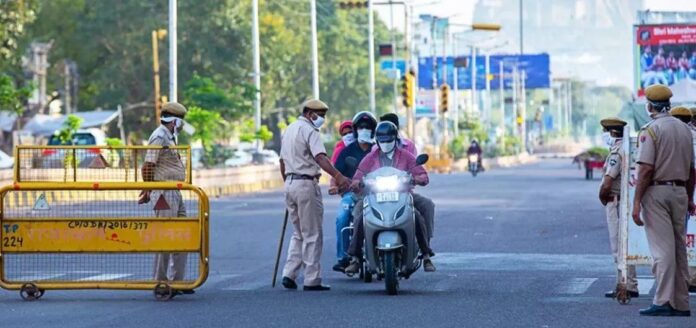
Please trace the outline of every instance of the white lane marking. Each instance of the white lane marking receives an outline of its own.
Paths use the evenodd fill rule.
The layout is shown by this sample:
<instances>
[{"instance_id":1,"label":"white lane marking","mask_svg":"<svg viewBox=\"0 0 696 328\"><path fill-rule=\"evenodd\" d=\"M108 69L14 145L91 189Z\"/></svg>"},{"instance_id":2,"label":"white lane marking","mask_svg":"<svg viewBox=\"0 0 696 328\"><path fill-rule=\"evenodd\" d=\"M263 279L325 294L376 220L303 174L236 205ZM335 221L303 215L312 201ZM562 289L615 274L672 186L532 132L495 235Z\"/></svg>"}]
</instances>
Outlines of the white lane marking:
<instances>
[{"instance_id":1,"label":"white lane marking","mask_svg":"<svg viewBox=\"0 0 696 328\"><path fill-rule=\"evenodd\" d=\"M22 276L15 278L8 279L8 281L25 282L37 281L48 280L56 280L53 278L57 278L65 275L66 274L59 273L55 273L51 274L47 273L40 274L42 273L36 273L38 274L34 274Z\"/></svg>"},{"instance_id":2,"label":"white lane marking","mask_svg":"<svg viewBox=\"0 0 696 328\"><path fill-rule=\"evenodd\" d=\"M99 275L98 275L87 277L80 279L76 280L79 281L103 281L114 280L130 276L133 274L101 274Z\"/></svg>"},{"instance_id":3,"label":"white lane marking","mask_svg":"<svg viewBox=\"0 0 696 328\"><path fill-rule=\"evenodd\" d=\"M579 271L604 273L607 272L616 272L611 255L579 254L552 254L530 253L468 253L438 253L435 259L438 266L442 266L446 270L472 270L495 271Z\"/></svg>"},{"instance_id":4,"label":"white lane marking","mask_svg":"<svg viewBox=\"0 0 696 328\"><path fill-rule=\"evenodd\" d=\"M655 282L655 280L653 279L644 279L638 278L637 280L639 292L640 295L649 295L652 289Z\"/></svg>"},{"instance_id":5,"label":"white lane marking","mask_svg":"<svg viewBox=\"0 0 696 328\"><path fill-rule=\"evenodd\" d=\"M580 295L585 293L594 282L598 280L598 278L574 278L567 281L564 285L560 286L558 292L561 294L576 295Z\"/></svg>"}]
</instances>

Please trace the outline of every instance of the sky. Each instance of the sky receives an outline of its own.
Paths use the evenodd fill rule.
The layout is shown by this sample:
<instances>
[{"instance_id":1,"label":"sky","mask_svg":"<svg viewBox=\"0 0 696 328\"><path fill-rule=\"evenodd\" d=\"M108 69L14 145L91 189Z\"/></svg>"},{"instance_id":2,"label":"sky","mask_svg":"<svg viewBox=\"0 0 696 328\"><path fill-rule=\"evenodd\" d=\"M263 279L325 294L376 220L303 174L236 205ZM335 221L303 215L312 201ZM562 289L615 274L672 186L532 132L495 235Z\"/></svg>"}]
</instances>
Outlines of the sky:
<instances>
[{"instance_id":1,"label":"sky","mask_svg":"<svg viewBox=\"0 0 696 328\"><path fill-rule=\"evenodd\" d=\"M451 21L458 23L470 24L472 21L473 11L477 0L410 0L408 2L414 5L414 13L416 18L421 14L431 14L442 17L452 17ZM653 11L696 11L696 1L692 0L645 0L645 9L649 9ZM401 6L394 6L394 24L398 29L403 30L404 22L404 14ZM375 10L388 25L390 21L390 10L388 6L376 6ZM516 4L517 0L503 0L508 1Z\"/></svg>"},{"instance_id":2,"label":"sky","mask_svg":"<svg viewBox=\"0 0 696 328\"><path fill-rule=\"evenodd\" d=\"M479 0L409 0L410 4L414 5L414 15L415 19L422 14L430 14L441 17L449 17L450 22L462 24L472 24L473 10ZM595 81L601 85L613 85L618 84L633 88L633 72L631 66L621 67L614 74L608 75L593 71L573 71L572 67L577 67L577 65L568 65L562 56L555 56L553 67L557 75L567 75ZM696 11L696 0L644 0L644 8L653 11ZM394 26L401 31L404 27L404 14L402 6L394 6ZM381 19L388 25L390 24L390 10L388 6L375 6L375 10ZM513 6L517 7L518 0L499 0L509 2ZM611 61L610 58L589 58L587 59ZM627 44L625 51L631 51ZM572 57L573 60L583 59Z\"/></svg>"}]
</instances>

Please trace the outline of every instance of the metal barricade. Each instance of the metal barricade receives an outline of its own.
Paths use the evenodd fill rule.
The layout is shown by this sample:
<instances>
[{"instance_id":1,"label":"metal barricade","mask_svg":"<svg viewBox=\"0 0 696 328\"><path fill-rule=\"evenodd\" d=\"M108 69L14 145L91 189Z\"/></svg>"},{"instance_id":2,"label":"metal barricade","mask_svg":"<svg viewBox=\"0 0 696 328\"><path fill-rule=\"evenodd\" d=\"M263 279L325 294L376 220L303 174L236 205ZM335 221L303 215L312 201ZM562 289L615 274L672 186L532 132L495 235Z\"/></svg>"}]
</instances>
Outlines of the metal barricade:
<instances>
[{"instance_id":1,"label":"metal barricade","mask_svg":"<svg viewBox=\"0 0 696 328\"><path fill-rule=\"evenodd\" d=\"M178 290L191 290L203 284L208 276L209 230L209 201L202 189L184 182L106 183L73 182L69 183L18 183L0 189L0 288L19 291L24 300L34 300L41 297L47 289L120 289L153 290L158 300L169 300ZM185 266L176 268L180 278L156 279L154 270L156 258L170 254L185 256ZM11 199L16 199L16 193L35 197L27 204L9 204ZM140 190L151 190L151 201L138 205ZM164 268L164 275L169 270L168 259Z\"/></svg>"},{"instance_id":2,"label":"metal barricade","mask_svg":"<svg viewBox=\"0 0 696 328\"><path fill-rule=\"evenodd\" d=\"M14 181L18 183L25 182L142 182L141 170L148 153L166 151L178 156L187 175L181 181L192 184L191 163L191 150L189 146L161 147L157 146L16 146L15 153Z\"/></svg>"}]
</instances>

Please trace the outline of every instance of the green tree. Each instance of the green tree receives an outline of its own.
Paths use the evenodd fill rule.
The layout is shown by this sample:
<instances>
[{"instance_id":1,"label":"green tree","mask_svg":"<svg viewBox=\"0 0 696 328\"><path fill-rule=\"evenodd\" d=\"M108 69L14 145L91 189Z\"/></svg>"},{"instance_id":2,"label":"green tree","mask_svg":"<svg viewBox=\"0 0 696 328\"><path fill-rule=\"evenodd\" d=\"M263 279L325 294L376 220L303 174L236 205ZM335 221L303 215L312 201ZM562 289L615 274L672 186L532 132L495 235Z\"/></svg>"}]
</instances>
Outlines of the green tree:
<instances>
[{"instance_id":1,"label":"green tree","mask_svg":"<svg viewBox=\"0 0 696 328\"><path fill-rule=\"evenodd\" d=\"M209 153L212 149L212 146L220 131L222 126L220 113L203 109L195 106L193 107L189 107L186 117L186 121L197 129L192 136L192 140L201 142L205 152Z\"/></svg>"},{"instance_id":2,"label":"green tree","mask_svg":"<svg viewBox=\"0 0 696 328\"><path fill-rule=\"evenodd\" d=\"M188 107L195 106L220 113L221 117L228 120L233 120L251 114L253 110L252 104L255 94L255 88L248 84L244 84L234 87L229 90L224 90L216 84L212 78L206 77L202 77L195 73L191 80L186 83L184 90L184 104Z\"/></svg>"},{"instance_id":3,"label":"green tree","mask_svg":"<svg viewBox=\"0 0 696 328\"><path fill-rule=\"evenodd\" d=\"M62 128L55 133L55 134L62 144L71 145L73 140L73 136L81 126L83 122L82 118L75 115L69 115L64 122Z\"/></svg>"},{"instance_id":4,"label":"green tree","mask_svg":"<svg viewBox=\"0 0 696 328\"><path fill-rule=\"evenodd\" d=\"M17 115L20 118L25 108L24 104L26 100L30 95L30 88L17 88L12 78L5 74L0 74L0 111L8 111Z\"/></svg>"},{"instance_id":5,"label":"green tree","mask_svg":"<svg viewBox=\"0 0 696 328\"><path fill-rule=\"evenodd\" d=\"M5 71L15 65L15 69L19 59L19 47L20 39L25 35L25 26L33 21L35 17L34 7L36 2L32 0L6 0L0 2L0 71Z\"/></svg>"}]
</instances>

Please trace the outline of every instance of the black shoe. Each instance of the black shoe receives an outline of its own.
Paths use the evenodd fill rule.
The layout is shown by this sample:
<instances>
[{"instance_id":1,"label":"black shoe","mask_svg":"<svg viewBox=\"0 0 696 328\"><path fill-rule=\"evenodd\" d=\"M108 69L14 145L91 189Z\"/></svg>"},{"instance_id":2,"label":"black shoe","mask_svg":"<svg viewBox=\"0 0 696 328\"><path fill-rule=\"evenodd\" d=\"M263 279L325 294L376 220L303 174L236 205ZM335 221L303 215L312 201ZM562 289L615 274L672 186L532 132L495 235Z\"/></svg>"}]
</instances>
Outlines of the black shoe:
<instances>
[{"instance_id":1,"label":"black shoe","mask_svg":"<svg viewBox=\"0 0 696 328\"><path fill-rule=\"evenodd\" d=\"M346 266L347 267L348 267L350 263L350 260L346 259L341 259L343 260L339 260L333 267L333 271L344 273L345 273Z\"/></svg>"},{"instance_id":2,"label":"black shoe","mask_svg":"<svg viewBox=\"0 0 696 328\"><path fill-rule=\"evenodd\" d=\"M318 285L314 286L304 286L303 290L306 291L328 291L331 289L330 286L324 285Z\"/></svg>"},{"instance_id":3,"label":"black shoe","mask_svg":"<svg viewBox=\"0 0 696 328\"><path fill-rule=\"evenodd\" d=\"M423 267L425 272L435 272L436 270L435 266L434 265L430 259L425 259L423 262Z\"/></svg>"},{"instance_id":4,"label":"black shoe","mask_svg":"<svg viewBox=\"0 0 696 328\"><path fill-rule=\"evenodd\" d=\"M283 277L282 281L282 285L287 289L295 289L295 291L298 287L295 281L287 277Z\"/></svg>"},{"instance_id":5,"label":"black shoe","mask_svg":"<svg viewBox=\"0 0 696 328\"><path fill-rule=\"evenodd\" d=\"M616 298L615 292L613 289L612 291L606 292L605 295L606 298ZM630 297L633 298L638 298L639 296L639 292L635 291L628 291Z\"/></svg>"},{"instance_id":6,"label":"black shoe","mask_svg":"<svg viewBox=\"0 0 696 328\"><path fill-rule=\"evenodd\" d=\"M689 286L689 290L688 288L689 293L696 293L696 286Z\"/></svg>"},{"instance_id":7,"label":"black shoe","mask_svg":"<svg viewBox=\"0 0 696 328\"><path fill-rule=\"evenodd\" d=\"M357 261L351 261L349 265L344 270L346 274L355 274L359 272L360 268L360 263Z\"/></svg>"},{"instance_id":8,"label":"black shoe","mask_svg":"<svg viewBox=\"0 0 696 328\"><path fill-rule=\"evenodd\" d=\"M672 316L674 311L669 304L661 305L662 306L653 304L650 308L640 310L640 312L639 312L641 316Z\"/></svg>"},{"instance_id":9,"label":"black shoe","mask_svg":"<svg viewBox=\"0 0 696 328\"><path fill-rule=\"evenodd\" d=\"M186 295L190 295L195 294L195 290L191 289L187 289L189 290L178 290L176 291L180 294Z\"/></svg>"},{"instance_id":10,"label":"black shoe","mask_svg":"<svg viewBox=\"0 0 696 328\"><path fill-rule=\"evenodd\" d=\"M691 311L689 310L685 311L675 310L677 309L672 309L672 316L685 317L690 317L691 315Z\"/></svg>"}]
</instances>

